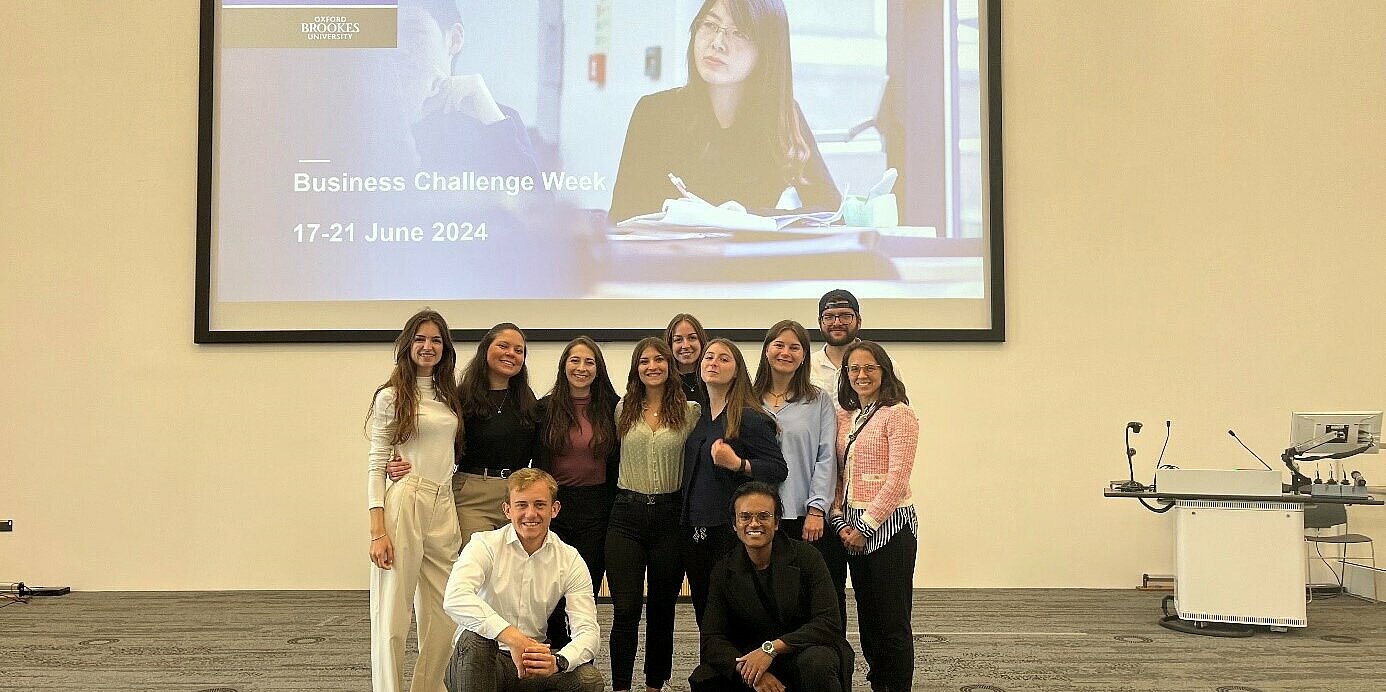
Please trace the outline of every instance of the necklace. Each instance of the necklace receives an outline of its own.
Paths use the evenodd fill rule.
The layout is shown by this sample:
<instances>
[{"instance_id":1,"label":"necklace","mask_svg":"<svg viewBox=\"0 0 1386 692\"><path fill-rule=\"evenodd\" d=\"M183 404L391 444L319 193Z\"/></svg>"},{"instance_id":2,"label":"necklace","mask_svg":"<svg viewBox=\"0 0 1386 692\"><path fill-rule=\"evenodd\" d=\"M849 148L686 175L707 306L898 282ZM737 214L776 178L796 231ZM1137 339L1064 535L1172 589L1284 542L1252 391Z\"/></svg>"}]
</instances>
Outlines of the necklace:
<instances>
[{"instance_id":1,"label":"necklace","mask_svg":"<svg viewBox=\"0 0 1386 692\"><path fill-rule=\"evenodd\" d=\"M505 404L508 401L509 391L507 388L500 402L497 406L495 412L496 414L500 414Z\"/></svg>"},{"instance_id":2,"label":"necklace","mask_svg":"<svg viewBox=\"0 0 1386 692\"><path fill-rule=\"evenodd\" d=\"M767 389L767 393L771 400L771 405L777 407L785 403L788 392L788 389L779 393L774 392Z\"/></svg>"}]
</instances>

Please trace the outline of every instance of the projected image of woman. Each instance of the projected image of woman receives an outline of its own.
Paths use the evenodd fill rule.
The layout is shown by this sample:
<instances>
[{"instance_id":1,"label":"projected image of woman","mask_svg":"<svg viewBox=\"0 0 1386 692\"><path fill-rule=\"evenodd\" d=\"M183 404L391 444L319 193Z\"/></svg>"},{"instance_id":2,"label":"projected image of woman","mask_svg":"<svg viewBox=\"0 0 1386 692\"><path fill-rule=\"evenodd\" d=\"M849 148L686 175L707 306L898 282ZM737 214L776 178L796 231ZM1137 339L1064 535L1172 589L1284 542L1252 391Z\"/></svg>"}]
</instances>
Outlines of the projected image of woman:
<instances>
[{"instance_id":1,"label":"projected image of woman","mask_svg":"<svg viewBox=\"0 0 1386 692\"><path fill-rule=\"evenodd\" d=\"M846 550L856 600L862 652L869 665L868 678L874 690L910 690L912 684L914 652L911 627L912 585L916 557L918 524L909 484L919 436L918 419L909 405L904 383L897 378L891 359L878 343L862 340L847 347L838 380L837 397L842 410L838 412L837 457L843 478L830 511L830 520Z\"/></svg>"},{"instance_id":2,"label":"projected image of woman","mask_svg":"<svg viewBox=\"0 0 1386 692\"><path fill-rule=\"evenodd\" d=\"M702 382L699 368L704 348L708 342L708 336L701 323L696 317L687 313L681 313L674 316L668 324L664 333L664 342L672 349L674 367L685 396L690 401L695 401L705 406L707 402L707 391Z\"/></svg>"},{"instance_id":3,"label":"projected image of woman","mask_svg":"<svg viewBox=\"0 0 1386 692\"><path fill-rule=\"evenodd\" d=\"M460 401L454 377L456 354L446 322L438 313L426 309L411 317L395 342L395 366L388 381L377 388L366 423L370 443L367 482L371 539L369 551L372 564L370 585L371 655L373 690L381 691L401 690L410 612L416 607L418 654L412 679L412 690L442 689L444 672L450 659L454 624L443 608L443 592L460 544L450 482L454 468L454 451L459 435ZM387 487L385 466L396 454L410 464L414 472Z\"/></svg>"},{"instance_id":4,"label":"projected image of woman","mask_svg":"<svg viewBox=\"0 0 1386 692\"><path fill-rule=\"evenodd\" d=\"M558 499L563 511L551 521L551 529L566 543L576 548L588 567L594 594L598 593L604 572L606 538L617 479L619 452L615 414L618 396L611 382L601 349L590 337L582 336L569 342L560 356L556 378L550 393L540 400L539 455L535 465L553 475L558 483ZM566 614L562 607L556 607L549 621L548 630L551 648L555 651L569 642Z\"/></svg>"},{"instance_id":5,"label":"projected image of woman","mask_svg":"<svg viewBox=\"0 0 1386 692\"><path fill-rule=\"evenodd\" d=\"M785 461L778 441L775 421L756 397L743 357L735 345L727 339L717 337L706 346L701 366L702 376L708 390L709 404L700 416L684 447L684 500L681 521L684 537L684 563L697 619L701 623L707 599L711 571L716 562L740 544L732 529L730 507L733 490L744 482L757 480L776 486L785 479L787 472Z\"/></svg>"},{"instance_id":6,"label":"projected image of woman","mask_svg":"<svg viewBox=\"0 0 1386 692\"><path fill-rule=\"evenodd\" d=\"M672 675L675 604L684 573L680 556L681 538L679 515L682 501L684 444L702 409L697 402L687 401L673 373L674 354L660 338L650 337L638 342L633 351L625 394L617 409L617 430L621 441L617 495L612 509L606 543L607 578L614 612L609 641L613 689L619 692L631 689L637 647L643 594L648 591L644 673L646 691L658 691Z\"/></svg>"},{"instance_id":7,"label":"projected image of woman","mask_svg":"<svg viewBox=\"0 0 1386 692\"><path fill-rule=\"evenodd\" d=\"M664 200L681 196L668 179L670 172L680 177L689 191L714 205L734 199L754 211L781 207L793 210L794 204L779 205L783 198L797 196L805 211L838 208L841 198L793 95L788 19L781 0L706 0L692 22L687 56L688 78L685 86L645 96L636 105L628 127L609 214L612 223L640 214L660 211Z\"/></svg>"}]
</instances>

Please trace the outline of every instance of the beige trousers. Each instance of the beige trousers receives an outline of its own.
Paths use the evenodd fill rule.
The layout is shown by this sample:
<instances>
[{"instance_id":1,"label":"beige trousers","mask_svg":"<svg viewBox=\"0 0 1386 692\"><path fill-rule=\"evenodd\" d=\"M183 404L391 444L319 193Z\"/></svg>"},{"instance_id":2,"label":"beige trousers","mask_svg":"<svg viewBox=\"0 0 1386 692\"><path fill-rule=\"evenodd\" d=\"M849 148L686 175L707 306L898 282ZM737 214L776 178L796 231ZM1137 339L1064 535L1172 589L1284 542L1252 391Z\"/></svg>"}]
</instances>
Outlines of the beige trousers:
<instances>
[{"instance_id":1,"label":"beige trousers","mask_svg":"<svg viewBox=\"0 0 1386 692\"><path fill-rule=\"evenodd\" d=\"M458 552L460 540L450 485L441 485L411 474L387 488L384 503L385 526L394 549L394 562L390 571L371 566L370 613L372 630L371 657L373 688L376 692L397 692L403 688L405 646L412 608L416 618L419 652L409 689L413 692L443 692L444 676L452 655L452 638L457 626L442 609L445 587Z\"/></svg>"},{"instance_id":2,"label":"beige trousers","mask_svg":"<svg viewBox=\"0 0 1386 692\"><path fill-rule=\"evenodd\" d=\"M502 503L508 500L508 482L504 479L460 472L453 475L452 487L456 516L461 538L461 546L465 547L474 532L496 530L510 522L503 512Z\"/></svg>"}]
</instances>

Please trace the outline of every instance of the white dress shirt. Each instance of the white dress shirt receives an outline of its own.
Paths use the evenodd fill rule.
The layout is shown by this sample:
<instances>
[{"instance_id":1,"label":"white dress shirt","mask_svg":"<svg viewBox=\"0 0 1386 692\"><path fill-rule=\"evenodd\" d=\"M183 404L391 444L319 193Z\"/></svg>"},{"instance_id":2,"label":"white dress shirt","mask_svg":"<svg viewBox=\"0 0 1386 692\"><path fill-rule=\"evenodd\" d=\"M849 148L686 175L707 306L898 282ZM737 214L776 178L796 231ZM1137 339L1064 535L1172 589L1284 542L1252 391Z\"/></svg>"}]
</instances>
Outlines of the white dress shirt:
<instances>
[{"instance_id":1,"label":"white dress shirt","mask_svg":"<svg viewBox=\"0 0 1386 692\"><path fill-rule=\"evenodd\" d=\"M827 353L827 345L825 344L812 356L810 378L813 384L827 392L831 400L836 404L838 391L837 386L840 368L836 366Z\"/></svg>"},{"instance_id":2,"label":"white dress shirt","mask_svg":"<svg viewBox=\"0 0 1386 692\"><path fill-rule=\"evenodd\" d=\"M566 597L566 608L572 641L554 654L562 654L573 668L595 659L600 638L590 574L578 551L550 531L541 547L532 554L528 554L511 524L495 530L475 533L455 562L445 590L444 609L459 626L454 643L464 629L496 641L503 651L510 649L497 638L506 627L513 626L525 635L542 642L546 639L547 619L560 599Z\"/></svg>"}]
</instances>

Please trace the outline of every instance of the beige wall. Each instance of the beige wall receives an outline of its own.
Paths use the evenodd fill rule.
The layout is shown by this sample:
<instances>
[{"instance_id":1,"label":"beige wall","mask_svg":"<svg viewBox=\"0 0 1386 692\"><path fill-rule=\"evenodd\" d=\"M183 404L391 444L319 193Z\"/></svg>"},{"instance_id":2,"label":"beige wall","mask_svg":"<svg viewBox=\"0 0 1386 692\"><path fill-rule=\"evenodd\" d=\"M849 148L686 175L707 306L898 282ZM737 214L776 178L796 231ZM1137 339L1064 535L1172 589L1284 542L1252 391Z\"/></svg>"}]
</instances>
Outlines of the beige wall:
<instances>
[{"instance_id":1,"label":"beige wall","mask_svg":"<svg viewBox=\"0 0 1386 692\"><path fill-rule=\"evenodd\" d=\"M923 586L1132 586L1143 572L1172 572L1170 518L1100 496L1105 481L1125 475L1120 434L1126 420L1145 420L1136 463L1147 478L1161 443L1160 420L1176 421L1166 460L1184 467L1243 467L1250 461L1224 433L1231 426L1266 456L1285 444L1289 410L1386 407L1382 306L1386 296L1386 66L1386 6L1368 2L1161 2L1008 2L1005 8L1005 140L1008 342L996 345L894 345L925 426L914 480L924 526L916 583ZM8 262L0 282L0 361L7 373L0 411L6 448L0 462L0 518L15 518L18 531L0 535L0 579L111 589L365 588L367 573L361 422L370 392L389 367L386 345L205 347L192 344L198 18L194 2L0 3L0 249ZM557 349L543 344L532 350L536 382L550 382ZM1370 530L1386 540L1386 510L1358 509ZM1386 455L1360 459L1372 480L1386 483Z\"/></svg>"}]
</instances>

